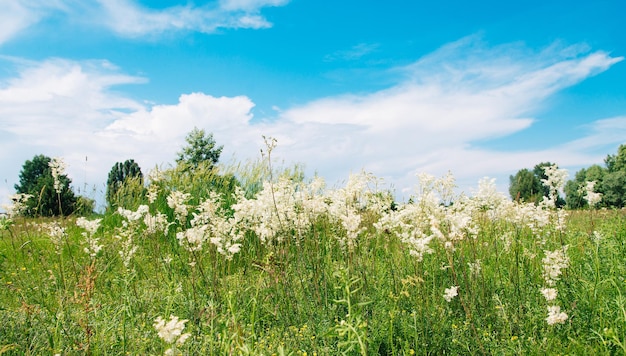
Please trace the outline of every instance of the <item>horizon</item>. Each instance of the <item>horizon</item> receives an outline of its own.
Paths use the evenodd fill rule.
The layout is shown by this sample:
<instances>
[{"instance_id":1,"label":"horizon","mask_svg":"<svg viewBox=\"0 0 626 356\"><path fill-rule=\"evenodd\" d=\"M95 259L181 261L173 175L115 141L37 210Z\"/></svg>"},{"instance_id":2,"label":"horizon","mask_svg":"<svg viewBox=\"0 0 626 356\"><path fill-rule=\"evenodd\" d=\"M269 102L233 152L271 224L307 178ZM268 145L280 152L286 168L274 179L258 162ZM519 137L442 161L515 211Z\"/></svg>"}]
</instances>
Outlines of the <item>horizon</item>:
<instances>
[{"instance_id":1,"label":"horizon","mask_svg":"<svg viewBox=\"0 0 626 356\"><path fill-rule=\"evenodd\" d=\"M177 151L183 147L186 134L196 127L212 133L217 144L225 147L219 162L255 160L263 146L263 135L277 138L275 161L303 165L308 178L319 173L331 187L364 169L394 187L399 200L408 198L417 182L415 175L421 171L440 177L449 171L456 177L459 190L469 193L485 175L496 179L497 188L508 196L508 176L547 160L569 171L571 179L578 170L599 163L626 141L626 46L621 14L626 13L626 3L621 1L528 3L523 6L484 1L472 5L458 0L430 5L392 1L383 5L351 1L341 3L279 0L164 1L91 1L59 0L54 2L14 0L0 4L0 179L0 205L7 202L25 161L38 154L64 158L74 187L105 187L108 173L115 163L134 158L146 176L151 167L172 165Z\"/></svg>"}]
</instances>

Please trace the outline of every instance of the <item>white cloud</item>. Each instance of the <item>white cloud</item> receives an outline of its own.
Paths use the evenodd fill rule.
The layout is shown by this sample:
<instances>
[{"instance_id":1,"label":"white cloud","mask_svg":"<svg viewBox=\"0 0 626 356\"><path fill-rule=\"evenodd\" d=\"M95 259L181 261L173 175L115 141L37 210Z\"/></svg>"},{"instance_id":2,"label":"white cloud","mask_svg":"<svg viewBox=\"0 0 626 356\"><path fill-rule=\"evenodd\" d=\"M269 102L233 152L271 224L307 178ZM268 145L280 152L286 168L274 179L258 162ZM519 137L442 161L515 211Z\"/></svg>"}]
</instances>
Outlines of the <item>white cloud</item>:
<instances>
[{"instance_id":1,"label":"white cloud","mask_svg":"<svg viewBox=\"0 0 626 356\"><path fill-rule=\"evenodd\" d=\"M579 139L540 150L529 148L511 152L490 150L476 144L531 128L538 108L549 95L606 69L623 58L614 58L603 52L586 52L571 48L551 48L539 53L531 53L516 46L489 48L470 41L447 46L407 67L399 69L407 78L393 87L366 95L347 95L319 99L302 106L277 111L278 118L255 123L251 120L254 102L246 96L217 97L198 92L180 95L178 103L146 105L112 91L115 85L144 83L146 79L126 74L107 61L73 61L54 59L41 62L18 62L19 76L0 82L0 144L1 172L12 175L0 178L12 186L24 161L39 153L65 157L76 186L96 184L103 191L108 170L116 162L134 158L145 172L155 165L172 163L188 132L195 126L213 133L217 143L224 146L224 160L233 155L240 160L258 157L263 135L277 137L276 160L306 163L308 173L319 172L332 184L347 178L348 173L365 169L387 180L399 192L407 192L416 182L415 173L421 171L439 175L451 170L465 192L485 175L497 178L500 190L506 190L509 175L520 169L545 161L555 162L566 168L598 164L621 143L626 135L626 117L622 116L591 122Z\"/></svg>"},{"instance_id":2,"label":"white cloud","mask_svg":"<svg viewBox=\"0 0 626 356\"><path fill-rule=\"evenodd\" d=\"M163 9L154 9L142 6L131 0L97 0L105 15L101 18L103 24L123 36L136 37L157 34L168 31L196 31L206 33L212 33L221 28L243 28L256 29L267 28L273 26L259 13L263 7L274 6L281 6L289 2L279 0L269 1L241 0L221 1L217 7L212 2L202 6L184 5L174 6Z\"/></svg>"},{"instance_id":3,"label":"white cloud","mask_svg":"<svg viewBox=\"0 0 626 356\"><path fill-rule=\"evenodd\" d=\"M14 37L20 32L39 21L51 13L57 11L67 11L69 7L64 3L69 3L76 0L4 0L0 2L0 46Z\"/></svg>"},{"instance_id":4,"label":"white cloud","mask_svg":"<svg viewBox=\"0 0 626 356\"><path fill-rule=\"evenodd\" d=\"M356 60L378 49L379 45L378 44L360 43L346 50L340 50L326 56L325 56L324 60L328 62L338 60L348 60L346 61Z\"/></svg>"},{"instance_id":5,"label":"white cloud","mask_svg":"<svg viewBox=\"0 0 626 356\"><path fill-rule=\"evenodd\" d=\"M37 21L37 17L32 11L16 0L10 0L6 1L0 2L0 44L1 44L12 38L15 34Z\"/></svg>"},{"instance_id":6,"label":"white cloud","mask_svg":"<svg viewBox=\"0 0 626 356\"><path fill-rule=\"evenodd\" d=\"M624 137L624 130L613 130L614 141L598 141L599 135L595 133L573 144L537 152L495 152L477 147L476 142L502 137L529 128L535 120L532 116L550 95L605 70L624 58L614 58L603 52L585 52L579 47L563 47L553 46L539 53L533 53L518 45L509 45L493 48L486 47L474 38L468 38L445 46L439 50L402 69L407 78L394 87L365 95L348 95L320 99L282 113L282 119L306 130L289 129L301 135L290 135L294 145L310 144L306 149L287 147L286 151L296 158L298 152L313 162L316 169L327 171L335 164L330 161L343 162L344 169L357 170L364 167L403 185L409 184L410 175L416 171L426 171L436 174L444 174L448 169L464 180L477 180L484 174L500 177L508 177L509 172L547 160L565 165L591 163L598 155L585 154L585 148L575 146L590 140L605 143L604 147L615 144L620 134Z\"/></svg>"},{"instance_id":7,"label":"white cloud","mask_svg":"<svg viewBox=\"0 0 626 356\"><path fill-rule=\"evenodd\" d=\"M289 0L229 0L216 3L207 1L205 5L197 6L181 1L181 5L160 9L156 9L140 5L136 0L2 0L0 4L0 45L13 38L26 29L49 17L61 14L68 18L67 23L80 23L85 26L101 25L124 37L134 37L153 36L172 31L187 31L207 33L214 33L220 29L237 28L260 29L273 26L261 13L261 8L286 5Z\"/></svg>"}]
</instances>

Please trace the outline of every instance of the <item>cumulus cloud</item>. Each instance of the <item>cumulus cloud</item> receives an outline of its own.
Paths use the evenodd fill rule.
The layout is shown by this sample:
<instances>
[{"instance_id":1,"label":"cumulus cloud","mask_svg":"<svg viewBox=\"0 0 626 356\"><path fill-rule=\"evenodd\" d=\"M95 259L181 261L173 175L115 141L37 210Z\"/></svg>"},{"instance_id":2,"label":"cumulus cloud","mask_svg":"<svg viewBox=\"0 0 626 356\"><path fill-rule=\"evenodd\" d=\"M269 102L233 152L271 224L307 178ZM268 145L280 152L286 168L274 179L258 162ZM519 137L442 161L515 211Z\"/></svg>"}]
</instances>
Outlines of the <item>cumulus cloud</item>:
<instances>
[{"instance_id":1,"label":"cumulus cloud","mask_svg":"<svg viewBox=\"0 0 626 356\"><path fill-rule=\"evenodd\" d=\"M186 134L195 126L213 133L217 143L225 147L223 158L233 155L240 160L258 157L263 135L278 138L275 157L286 162L305 163L308 173L318 172L333 184L362 168L384 178L402 195L407 194L416 182L415 172L425 172L440 175L450 170L457 178L462 189L466 191L485 175L497 178L501 189L506 190L509 175L543 161L553 161L566 168L601 163L605 155L612 152L626 138L626 116L621 116L594 121L590 119L582 137L541 150L520 149L514 152L490 149L482 143L532 128L538 109L550 95L605 70L622 59L600 51L592 52L581 47L553 47L534 53L518 45L489 47L473 40L464 40L446 46L406 67L394 69L404 77L393 87L363 95L349 94L315 100L304 105L276 111L276 117L252 121L254 100L246 96L222 97L198 92L182 93L175 104L146 104L126 97L112 89L121 84L143 85L147 79L127 74L107 61L75 61L52 59L41 62L12 61L19 74L0 82L0 116L4 122L0 129L0 157L3 163L2 172L14 172L0 179L15 182L22 163L36 154L65 157L70 166L69 171L76 185L87 182L103 187L109 169L116 162L134 158L144 170L173 162Z\"/></svg>"}]
</instances>

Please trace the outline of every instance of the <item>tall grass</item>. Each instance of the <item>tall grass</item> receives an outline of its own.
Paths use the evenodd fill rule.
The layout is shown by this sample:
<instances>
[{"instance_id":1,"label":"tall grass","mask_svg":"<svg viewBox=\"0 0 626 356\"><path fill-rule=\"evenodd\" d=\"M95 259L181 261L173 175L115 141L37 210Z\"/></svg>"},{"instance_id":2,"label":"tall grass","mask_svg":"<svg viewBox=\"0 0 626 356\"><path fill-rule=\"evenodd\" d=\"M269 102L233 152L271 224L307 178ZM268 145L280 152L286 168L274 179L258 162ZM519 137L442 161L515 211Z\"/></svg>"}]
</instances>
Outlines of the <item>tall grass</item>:
<instances>
[{"instance_id":1,"label":"tall grass","mask_svg":"<svg viewBox=\"0 0 626 356\"><path fill-rule=\"evenodd\" d=\"M308 182L294 174L250 172L245 185L208 169L191 174L174 170L153 173L146 194L116 212L106 212L93 234L74 219L26 219L17 216L3 222L0 242L0 355L102 354L275 355L552 354L610 354L626 352L626 218L622 211L578 211L566 213L547 203L539 206L511 202L495 192L489 181L483 181L472 198L452 194L453 178L421 175L415 197L407 204L392 203L389 192L378 190L376 178L366 174L352 175L343 187L328 190L318 178ZM172 316L183 322L176 335L191 334L179 344L157 333ZM568 261L555 273L549 269L548 255L564 250ZM548 306L557 306L566 317L549 324ZM558 291L556 299L548 300L540 291L549 287Z\"/></svg>"}]
</instances>

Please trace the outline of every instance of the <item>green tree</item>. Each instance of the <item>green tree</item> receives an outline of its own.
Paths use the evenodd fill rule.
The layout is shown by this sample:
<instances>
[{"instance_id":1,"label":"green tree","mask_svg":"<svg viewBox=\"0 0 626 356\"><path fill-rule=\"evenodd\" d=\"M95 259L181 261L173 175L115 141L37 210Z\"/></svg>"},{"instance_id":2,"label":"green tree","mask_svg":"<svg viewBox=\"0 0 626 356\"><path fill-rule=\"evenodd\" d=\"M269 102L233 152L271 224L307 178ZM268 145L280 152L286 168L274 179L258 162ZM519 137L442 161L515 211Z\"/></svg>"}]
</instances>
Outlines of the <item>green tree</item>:
<instances>
[{"instance_id":1,"label":"green tree","mask_svg":"<svg viewBox=\"0 0 626 356\"><path fill-rule=\"evenodd\" d=\"M602 197L598 207L608 207L621 208L626 206L626 144L622 144L615 155L608 154L604 161L605 167L596 164L588 168L584 168L577 172L574 180L568 181L565 188L567 203L568 207L573 209L585 207L587 204L584 198L584 194L580 190L587 182L594 181L597 183L595 187L596 192L601 193Z\"/></svg>"},{"instance_id":2,"label":"green tree","mask_svg":"<svg viewBox=\"0 0 626 356\"><path fill-rule=\"evenodd\" d=\"M204 162L208 162L211 167L219 161L219 159L224 146L217 146L212 133L206 134L205 130L195 127L186 137L187 146L183 147L182 151L178 153L177 163L182 164L188 168L194 169Z\"/></svg>"},{"instance_id":3,"label":"green tree","mask_svg":"<svg viewBox=\"0 0 626 356\"><path fill-rule=\"evenodd\" d=\"M109 173L107 183L106 197L109 208L113 209L119 206L126 208L132 208L135 204L133 202L140 198L143 192L143 175L139 166L132 158L123 162L118 162L114 164ZM133 206L128 206L129 204Z\"/></svg>"},{"instance_id":4,"label":"green tree","mask_svg":"<svg viewBox=\"0 0 626 356\"><path fill-rule=\"evenodd\" d=\"M540 179L531 171L525 168L520 170L514 175L510 177L509 193L512 199L516 201L531 202L538 202L543 195L543 188Z\"/></svg>"},{"instance_id":5,"label":"green tree","mask_svg":"<svg viewBox=\"0 0 626 356\"><path fill-rule=\"evenodd\" d=\"M607 169L599 165L595 164L587 168L583 168L576 173L574 179L567 182L564 189L566 197L566 204L569 209L579 209L587 206L584 193L580 190L585 187L587 182L592 181L597 182L595 191L599 192L605 176L608 172Z\"/></svg>"},{"instance_id":6,"label":"green tree","mask_svg":"<svg viewBox=\"0 0 626 356\"><path fill-rule=\"evenodd\" d=\"M626 144L619 145L618 151L616 155L608 155L605 159L605 163L607 168L610 173L621 171L626 171Z\"/></svg>"},{"instance_id":7,"label":"green tree","mask_svg":"<svg viewBox=\"0 0 626 356\"><path fill-rule=\"evenodd\" d=\"M548 162L543 162L534 166L533 170L523 169L517 172L514 176L510 176L509 194L513 200L527 202L539 203L544 197L548 197L550 193L550 189L542 183L542 180L548 178L545 172L545 168L555 164ZM565 200L561 197L557 197L556 206L562 206L565 204Z\"/></svg>"},{"instance_id":8,"label":"green tree","mask_svg":"<svg viewBox=\"0 0 626 356\"><path fill-rule=\"evenodd\" d=\"M58 194L54 188L54 178L52 175L52 171L49 165L52 159L44 155L37 155L31 160L27 160L24 164L19 176L19 183L14 186L17 193L31 194L33 197L26 202L27 207L25 214L29 216L53 216L68 215L73 213L77 199L70 187L71 181L65 174L61 174L58 178L60 185L60 191Z\"/></svg>"}]
</instances>

